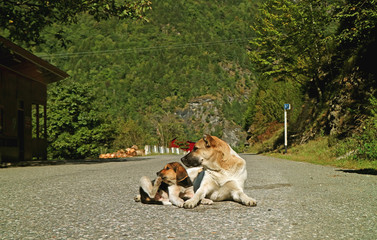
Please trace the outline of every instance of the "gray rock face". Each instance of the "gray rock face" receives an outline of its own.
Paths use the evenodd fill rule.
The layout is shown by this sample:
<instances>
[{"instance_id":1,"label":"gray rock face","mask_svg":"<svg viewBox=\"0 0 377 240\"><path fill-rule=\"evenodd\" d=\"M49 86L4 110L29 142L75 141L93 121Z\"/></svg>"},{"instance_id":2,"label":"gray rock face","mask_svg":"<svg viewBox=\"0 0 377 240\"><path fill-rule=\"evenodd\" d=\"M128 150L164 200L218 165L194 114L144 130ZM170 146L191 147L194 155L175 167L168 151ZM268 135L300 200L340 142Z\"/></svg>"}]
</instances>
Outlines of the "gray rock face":
<instances>
[{"instance_id":1,"label":"gray rock face","mask_svg":"<svg viewBox=\"0 0 377 240\"><path fill-rule=\"evenodd\" d=\"M221 108L221 102L213 97L209 96L205 96L200 98L195 99L189 102L184 108L177 111L176 114L182 118L187 125L195 127L197 131L201 131L205 134L212 134L217 136L221 138L228 143L233 147L237 146L245 141L246 141L246 133L242 130L241 126L239 126L235 123L226 119L225 118Z\"/></svg>"}]
</instances>

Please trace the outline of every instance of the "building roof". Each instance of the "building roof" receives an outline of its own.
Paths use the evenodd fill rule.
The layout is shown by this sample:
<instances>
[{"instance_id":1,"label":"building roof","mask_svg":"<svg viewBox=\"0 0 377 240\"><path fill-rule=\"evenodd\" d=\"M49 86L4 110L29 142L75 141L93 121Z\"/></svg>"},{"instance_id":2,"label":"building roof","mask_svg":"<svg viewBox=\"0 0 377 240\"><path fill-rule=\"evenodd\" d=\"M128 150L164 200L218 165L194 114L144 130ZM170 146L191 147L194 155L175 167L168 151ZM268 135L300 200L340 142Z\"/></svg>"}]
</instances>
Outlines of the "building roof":
<instances>
[{"instance_id":1,"label":"building roof","mask_svg":"<svg viewBox=\"0 0 377 240\"><path fill-rule=\"evenodd\" d=\"M67 73L45 61L19 46L4 38L0 36L0 65L12 71L34 80L40 82L47 84L54 82L59 81L69 76Z\"/></svg>"}]
</instances>

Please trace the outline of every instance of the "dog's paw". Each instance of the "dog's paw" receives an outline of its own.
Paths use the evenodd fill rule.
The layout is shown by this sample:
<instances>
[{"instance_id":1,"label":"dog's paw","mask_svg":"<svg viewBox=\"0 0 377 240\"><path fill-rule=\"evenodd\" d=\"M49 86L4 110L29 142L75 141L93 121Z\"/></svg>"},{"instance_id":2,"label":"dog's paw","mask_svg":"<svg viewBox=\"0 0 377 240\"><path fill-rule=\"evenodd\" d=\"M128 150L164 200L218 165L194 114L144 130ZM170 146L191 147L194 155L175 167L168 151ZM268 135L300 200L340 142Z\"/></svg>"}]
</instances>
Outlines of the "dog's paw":
<instances>
[{"instance_id":1,"label":"dog's paw","mask_svg":"<svg viewBox=\"0 0 377 240\"><path fill-rule=\"evenodd\" d=\"M134 201L136 202L140 202L141 201L141 197L142 196L138 195L134 197Z\"/></svg>"},{"instance_id":2,"label":"dog's paw","mask_svg":"<svg viewBox=\"0 0 377 240\"><path fill-rule=\"evenodd\" d=\"M196 207L198 202L192 199L190 199L185 202L184 203L183 207L187 209L191 209L195 207Z\"/></svg>"},{"instance_id":3,"label":"dog's paw","mask_svg":"<svg viewBox=\"0 0 377 240\"><path fill-rule=\"evenodd\" d=\"M257 201L252 198L250 198L246 199L243 203L244 205L252 207L257 206Z\"/></svg>"},{"instance_id":4,"label":"dog's paw","mask_svg":"<svg viewBox=\"0 0 377 240\"><path fill-rule=\"evenodd\" d=\"M181 208L184 206L184 202L182 199L179 201L174 202L174 205Z\"/></svg>"},{"instance_id":5,"label":"dog's paw","mask_svg":"<svg viewBox=\"0 0 377 240\"><path fill-rule=\"evenodd\" d=\"M156 185L160 186L162 182L162 178L158 176L155 180L154 182L154 186L158 186Z\"/></svg>"},{"instance_id":6,"label":"dog's paw","mask_svg":"<svg viewBox=\"0 0 377 240\"><path fill-rule=\"evenodd\" d=\"M166 205L170 206L173 204L169 201L162 201L162 204L166 206Z\"/></svg>"},{"instance_id":7,"label":"dog's paw","mask_svg":"<svg viewBox=\"0 0 377 240\"><path fill-rule=\"evenodd\" d=\"M205 198L201 200L201 204L206 205L212 205L213 203L214 202L210 199Z\"/></svg>"}]
</instances>

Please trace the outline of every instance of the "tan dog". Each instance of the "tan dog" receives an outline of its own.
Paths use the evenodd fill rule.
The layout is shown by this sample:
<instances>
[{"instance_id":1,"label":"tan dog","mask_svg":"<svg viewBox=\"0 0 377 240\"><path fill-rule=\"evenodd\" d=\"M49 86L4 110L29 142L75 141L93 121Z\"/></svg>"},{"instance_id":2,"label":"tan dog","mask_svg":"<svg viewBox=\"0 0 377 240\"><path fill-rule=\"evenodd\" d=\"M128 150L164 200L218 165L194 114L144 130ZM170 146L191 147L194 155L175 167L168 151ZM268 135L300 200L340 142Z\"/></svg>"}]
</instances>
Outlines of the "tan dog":
<instances>
[{"instance_id":1,"label":"tan dog","mask_svg":"<svg viewBox=\"0 0 377 240\"><path fill-rule=\"evenodd\" d=\"M181 159L182 163L188 167L193 167L202 166L205 172L199 188L191 199L187 200L184 204L184 208L193 208L202 202L208 205L210 200L216 201L231 200L241 203L247 206L256 206L256 201L245 194L243 190L245 181L247 177L246 164L245 160L238 155L227 143L214 136L206 135L196 143L193 151L186 155Z\"/></svg>"},{"instance_id":2,"label":"tan dog","mask_svg":"<svg viewBox=\"0 0 377 240\"><path fill-rule=\"evenodd\" d=\"M146 204L155 204L170 205L172 204L179 207L183 207L184 199L191 198L194 194L193 185L188 175L186 170L180 163L176 162L171 162L166 165L161 171L157 172L157 177L153 182L147 177L145 176L140 179L140 190L139 188L140 195L136 196L134 201L140 201Z\"/></svg>"}]
</instances>

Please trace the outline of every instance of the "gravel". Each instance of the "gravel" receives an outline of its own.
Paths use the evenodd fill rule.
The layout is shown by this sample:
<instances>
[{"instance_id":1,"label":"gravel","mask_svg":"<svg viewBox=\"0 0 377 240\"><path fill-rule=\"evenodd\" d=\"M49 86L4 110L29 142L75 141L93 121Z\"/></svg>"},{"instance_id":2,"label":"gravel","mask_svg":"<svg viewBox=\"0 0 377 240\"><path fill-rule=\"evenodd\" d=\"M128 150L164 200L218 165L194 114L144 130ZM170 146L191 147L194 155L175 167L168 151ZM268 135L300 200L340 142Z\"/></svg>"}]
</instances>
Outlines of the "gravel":
<instances>
[{"instance_id":1,"label":"gravel","mask_svg":"<svg viewBox=\"0 0 377 240\"><path fill-rule=\"evenodd\" d=\"M372 174L358 174L335 168L254 155L241 155L247 160L248 178L245 185L245 192L258 201L258 207L246 207L231 201L214 203L213 205L202 205L190 210L172 206L146 205L134 202L133 198L138 192L138 183L141 176L155 177L155 173L168 162L180 160L181 156L165 155L129 159L129 161L100 163L68 164L53 166L21 167L0 169L0 239L301 239L377 239L377 176Z\"/></svg>"}]
</instances>

